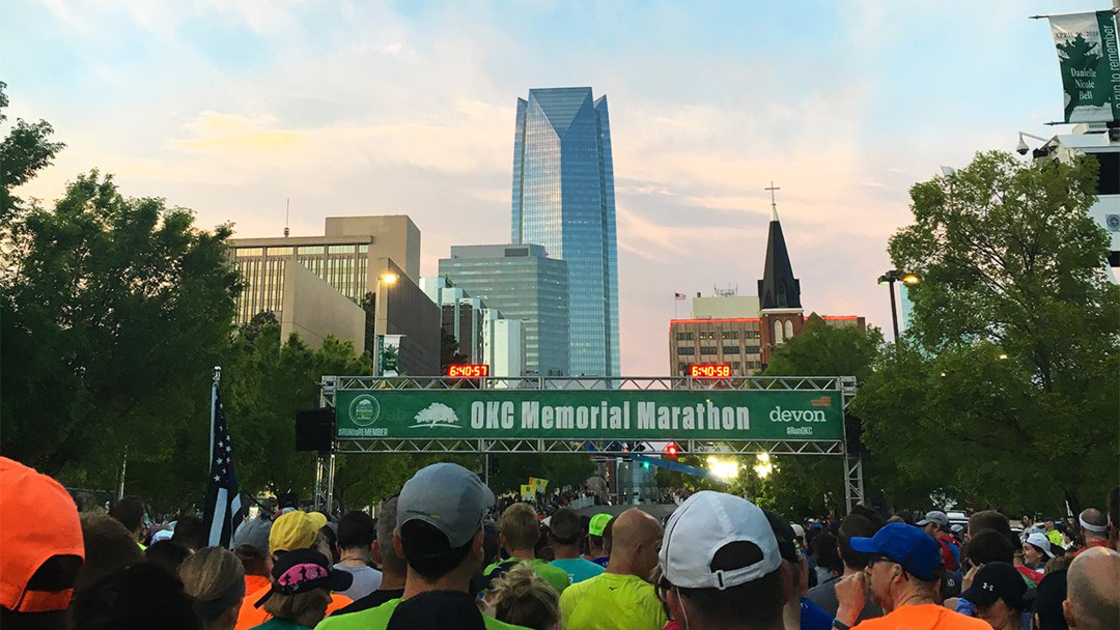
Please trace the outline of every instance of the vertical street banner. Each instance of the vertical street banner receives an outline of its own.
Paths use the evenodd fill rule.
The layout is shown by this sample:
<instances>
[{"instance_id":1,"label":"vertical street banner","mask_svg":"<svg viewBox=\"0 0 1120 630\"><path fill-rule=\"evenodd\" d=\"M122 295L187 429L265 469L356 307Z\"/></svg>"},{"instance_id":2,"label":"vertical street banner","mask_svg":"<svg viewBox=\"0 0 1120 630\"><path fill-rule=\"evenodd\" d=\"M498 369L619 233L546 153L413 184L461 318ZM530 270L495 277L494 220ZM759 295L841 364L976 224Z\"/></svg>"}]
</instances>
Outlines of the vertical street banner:
<instances>
[{"instance_id":1,"label":"vertical street banner","mask_svg":"<svg viewBox=\"0 0 1120 630\"><path fill-rule=\"evenodd\" d=\"M1060 63L1064 94L1064 115L1067 123L1120 121L1120 56L1115 15L1111 10L1048 16Z\"/></svg>"}]
</instances>

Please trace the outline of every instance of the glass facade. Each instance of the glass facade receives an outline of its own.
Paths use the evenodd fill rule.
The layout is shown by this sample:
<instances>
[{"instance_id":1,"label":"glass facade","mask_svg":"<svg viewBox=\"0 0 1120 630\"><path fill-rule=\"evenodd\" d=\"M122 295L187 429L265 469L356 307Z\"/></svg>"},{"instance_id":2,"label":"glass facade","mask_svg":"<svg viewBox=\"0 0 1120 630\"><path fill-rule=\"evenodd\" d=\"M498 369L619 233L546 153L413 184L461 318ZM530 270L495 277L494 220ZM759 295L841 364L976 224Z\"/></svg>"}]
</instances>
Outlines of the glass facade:
<instances>
[{"instance_id":1,"label":"glass facade","mask_svg":"<svg viewBox=\"0 0 1120 630\"><path fill-rule=\"evenodd\" d=\"M512 188L512 243L542 245L550 258L566 261L570 294L568 334L570 338L570 376L616 376L620 374L617 256L613 168L606 95L593 100L591 88L530 89L528 100L518 98Z\"/></svg>"},{"instance_id":2,"label":"glass facade","mask_svg":"<svg viewBox=\"0 0 1120 630\"><path fill-rule=\"evenodd\" d=\"M368 290L367 281L369 262L368 245L347 245L333 246L267 247L232 247L232 255L246 285L245 289L237 299L236 325L246 324L255 315L263 311L271 311L280 316L283 299L285 266L291 261L298 262L354 302L359 303Z\"/></svg>"},{"instance_id":3,"label":"glass facade","mask_svg":"<svg viewBox=\"0 0 1120 630\"><path fill-rule=\"evenodd\" d=\"M568 265L563 261L546 257L543 248L538 246L480 246L452 246L450 259L439 260L439 274L472 297L480 299L489 308L498 310L504 318L521 320L524 333L524 369L527 376L569 376L569 307Z\"/></svg>"}]
</instances>

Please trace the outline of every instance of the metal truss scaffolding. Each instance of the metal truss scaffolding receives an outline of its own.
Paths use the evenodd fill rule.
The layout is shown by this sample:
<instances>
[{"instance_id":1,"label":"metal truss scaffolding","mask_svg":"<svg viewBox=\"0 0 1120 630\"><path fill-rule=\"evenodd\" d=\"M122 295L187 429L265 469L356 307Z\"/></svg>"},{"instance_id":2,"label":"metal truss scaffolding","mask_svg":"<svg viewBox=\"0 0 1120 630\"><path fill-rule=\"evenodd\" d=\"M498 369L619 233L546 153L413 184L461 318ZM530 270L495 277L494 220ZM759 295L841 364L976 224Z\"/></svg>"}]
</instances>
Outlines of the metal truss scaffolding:
<instances>
[{"instance_id":1,"label":"metal truss scaffolding","mask_svg":"<svg viewBox=\"0 0 1120 630\"><path fill-rule=\"evenodd\" d=\"M855 377L747 377L720 379L695 379L690 377L548 378L535 377L466 379L435 377L384 377L324 376L321 383L321 405L333 408L338 391L495 389L508 390L667 390L690 391L839 391L845 412L856 391ZM653 440L606 440L598 437L594 439L450 439L336 439L331 452L320 455L316 478L316 505L325 504L333 492L335 454L418 453L475 454L512 453L583 453L591 455L621 455L633 451L657 452L660 448ZM847 453L846 438L822 440L763 439L675 440L688 453L756 454L765 452L776 455L838 456L844 461L846 506L849 511L864 498L862 462L861 457Z\"/></svg>"}]
</instances>

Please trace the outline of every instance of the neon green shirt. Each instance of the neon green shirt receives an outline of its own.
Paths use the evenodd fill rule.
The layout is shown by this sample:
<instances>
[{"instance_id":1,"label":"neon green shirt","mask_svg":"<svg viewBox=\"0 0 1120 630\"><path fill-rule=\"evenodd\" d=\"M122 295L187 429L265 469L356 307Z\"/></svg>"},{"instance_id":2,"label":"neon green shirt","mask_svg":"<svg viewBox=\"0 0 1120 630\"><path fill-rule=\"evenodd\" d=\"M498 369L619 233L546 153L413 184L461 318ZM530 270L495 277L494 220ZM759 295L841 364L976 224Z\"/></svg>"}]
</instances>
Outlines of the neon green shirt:
<instances>
[{"instance_id":1,"label":"neon green shirt","mask_svg":"<svg viewBox=\"0 0 1120 630\"><path fill-rule=\"evenodd\" d=\"M484 575L488 576L496 569L500 566L510 565L516 562L524 562L530 565L536 574L547 582L559 593L563 593L570 584L570 579L567 572L560 568L544 562L538 559L528 560L520 560L511 558L504 561L492 564L484 570Z\"/></svg>"},{"instance_id":2,"label":"neon green shirt","mask_svg":"<svg viewBox=\"0 0 1120 630\"><path fill-rule=\"evenodd\" d=\"M660 630L668 623L668 619L652 585L636 576L604 573L598 576L573 584L561 594L560 603L563 627L567 630Z\"/></svg>"},{"instance_id":3,"label":"neon green shirt","mask_svg":"<svg viewBox=\"0 0 1120 630\"><path fill-rule=\"evenodd\" d=\"M327 617L316 626L315 630L385 630L397 606L401 603L402 599L393 599L377 607L352 613ZM485 627L489 630L526 630L525 628L505 623L484 614L483 618Z\"/></svg>"}]
</instances>

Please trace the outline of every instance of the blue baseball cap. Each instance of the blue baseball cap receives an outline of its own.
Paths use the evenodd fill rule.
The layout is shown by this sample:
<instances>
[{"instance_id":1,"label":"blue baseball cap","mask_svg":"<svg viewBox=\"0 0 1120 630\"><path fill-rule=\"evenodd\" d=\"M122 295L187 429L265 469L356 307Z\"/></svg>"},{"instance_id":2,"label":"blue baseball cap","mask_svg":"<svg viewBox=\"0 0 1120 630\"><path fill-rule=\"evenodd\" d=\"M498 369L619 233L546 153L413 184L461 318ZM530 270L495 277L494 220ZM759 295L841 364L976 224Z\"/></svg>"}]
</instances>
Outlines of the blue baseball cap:
<instances>
[{"instance_id":1,"label":"blue baseball cap","mask_svg":"<svg viewBox=\"0 0 1120 630\"><path fill-rule=\"evenodd\" d=\"M917 527L903 523L889 523L883 527L872 537L851 537L849 546L855 551L871 555L884 556L901 565L908 572L925 581L933 581L942 565L940 545L923 530Z\"/></svg>"}]
</instances>

